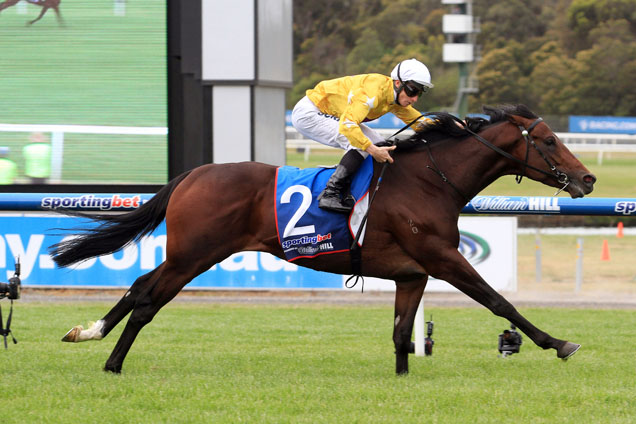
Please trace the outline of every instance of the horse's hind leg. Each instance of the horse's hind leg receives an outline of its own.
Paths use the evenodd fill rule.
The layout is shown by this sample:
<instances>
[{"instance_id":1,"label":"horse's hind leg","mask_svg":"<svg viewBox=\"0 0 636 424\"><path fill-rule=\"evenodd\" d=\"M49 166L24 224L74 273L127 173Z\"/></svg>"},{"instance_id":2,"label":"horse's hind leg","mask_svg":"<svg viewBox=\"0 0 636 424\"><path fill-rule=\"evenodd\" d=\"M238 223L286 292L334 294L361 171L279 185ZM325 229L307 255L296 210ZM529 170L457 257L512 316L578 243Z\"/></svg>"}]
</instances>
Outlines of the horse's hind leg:
<instances>
[{"instance_id":1,"label":"horse's hind leg","mask_svg":"<svg viewBox=\"0 0 636 424\"><path fill-rule=\"evenodd\" d=\"M104 370L116 373L121 372L123 362L129 350L138 334L144 326L150 322L161 308L176 296L183 287L197 275L209 268L209 266L201 268L198 272L192 273L188 273L164 263L161 270L157 275L156 282L149 289L144 291L137 299L134 305L132 313L120 338L105 365Z\"/></svg>"},{"instance_id":2,"label":"horse's hind leg","mask_svg":"<svg viewBox=\"0 0 636 424\"><path fill-rule=\"evenodd\" d=\"M63 19L59 10L59 6L53 6L54 11L55 11L59 26L65 26L65 23Z\"/></svg>"},{"instance_id":3,"label":"horse's hind leg","mask_svg":"<svg viewBox=\"0 0 636 424\"><path fill-rule=\"evenodd\" d=\"M399 375L408 373L408 355L411 351L411 341L414 319L427 282L427 275L422 278L407 282L396 282L396 289L393 340L395 345L396 363L396 373Z\"/></svg>"},{"instance_id":4,"label":"horse's hind leg","mask_svg":"<svg viewBox=\"0 0 636 424\"><path fill-rule=\"evenodd\" d=\"M147 290L151 283L152 276L159 272L161 266L138 278L114 307L100 320L92 324L90 328L85 329L80 325L73 327L61 340L65 342L78 342L92 340L100 340L104 337L132 310L137 299L141 293Z\"/></svg>"},{"instance_id":5,"label":"horse's hind leg","mask_svg":"<svg viewBox=\"0 0 636 424\"><path fill-rule=\"evenodd\" d=\"M27 22L27 25L31 25L41 19L46 12L46 11L50 8L46 6L42 6L42 9L38 17L35 19L31 21Z\"/></svg>"}]
</instances>

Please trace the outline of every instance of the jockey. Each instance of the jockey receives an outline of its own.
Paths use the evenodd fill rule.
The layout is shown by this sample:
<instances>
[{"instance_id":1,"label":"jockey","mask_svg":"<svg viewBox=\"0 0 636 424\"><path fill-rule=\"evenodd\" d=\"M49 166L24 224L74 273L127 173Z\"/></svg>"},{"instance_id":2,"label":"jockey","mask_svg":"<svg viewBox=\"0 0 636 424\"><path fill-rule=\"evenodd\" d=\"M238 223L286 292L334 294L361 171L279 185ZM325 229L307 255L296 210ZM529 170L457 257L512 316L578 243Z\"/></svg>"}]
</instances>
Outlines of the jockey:
<instances>
[{"instance_id":1,"label":"jockey","mask_svg":"<svg viewBox=\"0 0 636 424\"><path fill-rule=\"evenodd\" d=\"M399 62L392 71L390 77L379 74L364 74L339 78L320 82L313 89L307 90L306 95L295 106L292 113L292 125L304 136L326 145L347 150L328 182L325 189L318 198L320 208L347 214L352 210L355 200L348 192L352 177L360 165L369 154L378 162L393 162L390 152L396 146L375 146L380 142L385 141L379 133L362 123L376 119L390 111L407 124L418 118L421 114L412 106L424 92L433 87L429 71L425 65L414 58ZM433 119L422 117L413 125L414 131L420 131L437 123Z\"/></svg>"}]
</instances>

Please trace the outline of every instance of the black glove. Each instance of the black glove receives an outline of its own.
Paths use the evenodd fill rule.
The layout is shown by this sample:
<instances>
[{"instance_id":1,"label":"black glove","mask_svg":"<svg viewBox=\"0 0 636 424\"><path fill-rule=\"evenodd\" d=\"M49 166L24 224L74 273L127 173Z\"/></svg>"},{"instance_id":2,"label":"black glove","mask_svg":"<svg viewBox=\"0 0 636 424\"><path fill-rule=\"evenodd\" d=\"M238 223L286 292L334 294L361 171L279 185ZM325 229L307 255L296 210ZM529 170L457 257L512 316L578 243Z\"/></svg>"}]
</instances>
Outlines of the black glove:
<instances>
[{"instance_id":1,"label":"black glove","mask_svg":"<svg viewBox=\"0 0 636 424\"><path fill-rule=\"evenodd\" d=\"M480 117L466 117L465 121L468 128L470 130L474 132L478 132L490 123L488 120Z\"/></svg>"},{"instance_id":2,"label":"black glove","mask_svg":"<svg viewBox=\"0 0 636 424\"><path fill-rule=\"evenodd\" d=\"M396 144L394 140L386 140L376 143L374 144L379 147L383 147L392 146Z\"/></svg>"}]
</instances>

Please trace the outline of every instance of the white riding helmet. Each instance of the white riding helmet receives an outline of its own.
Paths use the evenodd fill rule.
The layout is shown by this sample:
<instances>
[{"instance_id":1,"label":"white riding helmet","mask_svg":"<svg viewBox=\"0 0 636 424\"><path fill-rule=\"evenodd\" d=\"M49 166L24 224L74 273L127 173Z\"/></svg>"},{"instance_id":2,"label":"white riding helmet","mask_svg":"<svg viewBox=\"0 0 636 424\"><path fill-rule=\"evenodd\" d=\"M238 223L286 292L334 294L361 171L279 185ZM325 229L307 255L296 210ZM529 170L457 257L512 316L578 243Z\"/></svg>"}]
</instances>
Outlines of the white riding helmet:
<instances>
[{"instance_id":1,"label":"white riding helmet","mask_svg":"<svg viewBox=\"0 0 636 424\"><path fill-rule=\"evenodd\" d=\"M433 88L434 86L431 82L431 76L427 67L422 63L416 59L413 58L402 61L395 66L391 73L391 78L394 80L399 80L403 84L408 81L413 81L427 88Z\"/></svg>"}]
</instances>

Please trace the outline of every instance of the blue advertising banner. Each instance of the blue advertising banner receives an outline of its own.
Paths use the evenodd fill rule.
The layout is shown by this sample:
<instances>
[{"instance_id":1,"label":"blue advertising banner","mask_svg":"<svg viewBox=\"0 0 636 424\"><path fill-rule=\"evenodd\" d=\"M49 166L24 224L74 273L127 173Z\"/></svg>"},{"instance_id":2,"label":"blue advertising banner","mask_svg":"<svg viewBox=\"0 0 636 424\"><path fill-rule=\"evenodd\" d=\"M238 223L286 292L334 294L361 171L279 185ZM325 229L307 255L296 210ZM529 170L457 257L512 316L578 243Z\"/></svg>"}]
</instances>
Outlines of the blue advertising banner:
<instances>
[{"instance_id":1,"label":"blue advertising banner","mask_svg":"<svg viewBox=\"0 0 636 424\"><path fill-rule=\"evenodd\" d=\"M636 199L628 198L584 198L574 199L566 197L504 196L476 196L462 209L462 213L473 214L539 214L548 215L552 214L571 215L625 216L636 215Z\"/></svg>"},{"instance_id":2,"label":"blue advertising banner","mask_svg":"<svg viewBox=\"0 0 636 424\"><path fill-rule=\"evenodd\" d=\"M60 228L84 227L89 224L84 220L51 213L50 209L69 208L86 211L120 211L134 208L153 196L149 194L6 194L0 194L0 210L11 211L22 209L36 212L5 212L0 215L0 281L5 282L13 276L15 260L19 258L21 264L23 285L31 287L127 288L140 276L157 267L165 258L166 232L164 223L151 235L113 254L91 259L70 269L58 269L48 254L48 247L68 236ZM192 281L187 287L205 289L343 289L343 276L306 269L261 252L240 252L229 257ZM461 213L470 214L519 215L524 214L599 215L636 216L636 198L589 198L573 199L566 197L475 196L463 209ZM481 253L491 249L482 247L482 240L488 240L489 232L480 233L486 224L480 223L471 228L460 228L465 249L472 258L482 258ZM510 277L506 277L501 287L511 287ZM500 245L502 241L488 242L490 246ZM393 283L382 282L383 286L394 287Z\"/></svg>"},{"instance_id":3,"label":"blue advertising banner","mask_svg":"<svg viewBox=\"0 0 636 424\"><path fill-rule=\"evenodd\" d=\"M476 196L463 208L462 213L469 214L551 214L582 215L601 215L606 216L619 215L636 215L636 198L595 198L589 197L574 199L567 197L513 196ZM154 194L83 194L79 193L67 194L21 193L0 193L0 211L49 211L61 208L90 212L116 211L120 212L134 209L151 198Z\"/></svg>"},{"instance_id":4,"label":"blue advertising banner","mask_svg":"<svg viewBox=\"0 0 636 424\"><path fill-rule=\"evenodd\" d=\"M0 281L6 282L13 274L16 257L21 261L22 280L24 287L56 287L127 288L140 276L157 267L165 258L166 231L164 223L151 235L119 252L92 259L71 268L57 268L48 253L49 246L60 241L65 237L59 229L87 226L86 220L54 215L49 216L14 214L0 215ZM187 287L205 288L296 289L343 289L342 276L304 268L261 252L241 252L230 257L194 279Z\"/></svg>"},{"instance_id":5,"label":"blue advertising banner","mask_svg":"<svg viewBox=\"0 0 636 424\"><path fill-rule=\"evenodd\" d=\"M465 214L546 214L619 216L626 215L636 215L636 198L597 198L589 197L574 199L567 197L514 196L475 196L461 211ZM118 212L135 209L151 198L154 194L90 194L74 193L70 194L22 193L0 193L0 211L49 211L61 208L89 212L101 212L105 211Z\"/></svg>"},{"instance_id":6,"label":"blue advertising banner","mask_svg":"<svg viewBox=\"0 0 636 424\"><path fill-rule=\"evenodd\" d=\"M578 133L603 133L636 134L636 117L623 117L601 116L569 116L569 132Z\"/></svg>"},{"instance_id":7,"label":"blue advertising banner","mask_svg":"<svg viewBox=\"0 0 636 424\"><path fill-rule=\"evenodd\" d=\"M21 277L23 286L33 288L80 288L84 289L127 288L139 277L154 269L165 260L166 235L164 223L152 234L116 253L94 258L69 268L59 269L48 254L49 247L65 238L60 228L78 228L91 225L84 220L56 215L6 213L0 215L0 281L5 282L14 274L16 258L21 262ZM261 252L241 252L231 256L196 278L185 287L194 289L318 290L322 289L337 290L344 289L345 276L311 270ZM461 217L460 222L460 251L479 273L487 278L492 287L498 290L514 290L516 286L516 218L510 217L487 218L481 217ZM395 284L391 281L367 277L365 281L365 290L395 290ZM426 288L430 291L455 291L446 283L432 278Z\"/></svg>"}]
</instances>

